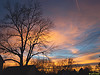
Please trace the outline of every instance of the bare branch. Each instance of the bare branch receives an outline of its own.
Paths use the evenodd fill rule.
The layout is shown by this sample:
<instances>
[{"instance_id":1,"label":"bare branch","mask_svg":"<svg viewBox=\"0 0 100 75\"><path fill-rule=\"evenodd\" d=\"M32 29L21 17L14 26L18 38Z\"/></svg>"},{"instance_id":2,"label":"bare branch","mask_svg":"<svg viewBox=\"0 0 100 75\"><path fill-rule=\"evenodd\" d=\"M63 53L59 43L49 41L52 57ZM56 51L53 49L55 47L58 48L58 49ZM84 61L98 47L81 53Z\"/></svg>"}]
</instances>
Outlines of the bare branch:
<instances>
[{"instance_id":1,"label":"bare branch","mask_svg":"<svg viewBox=\"0 0 100 75\"><path fill-rule=\"evenodd\" d=\"M24 62L23 58L24 58L23 56L25 51L27 51L28 56L27 54L26 62L28 63L29 61L32 57L33 56L39 54L48 52L50 50L48 47L47 51L46 49L48 46L45 44L46 40L44 37L47 35L52 26L52 22L48 19L42 17L42 12L40 6L41 5L37 2L34 3L34 4L30 2L29 5L22 3L23 4L17 3L15 3L14 6L10 6L12 5L8 2L7 6L6 7L6 8L8 12L8 15L7 13L6 18L7 18L4 24L0 25L0 27L2 30L2 32L0 32L0 35L3 35L1 36L0 37L1 38L0 43L0 49L6 52L8 52L18 56L21 59L19 60L20 66L23 66L23 60ZM36 45L38 47L37 49L37 53L32 54L34 53L33 52ZM38 50L39 46L45 50L42 50L38 51Z\"/></svg>"},{"instance_id":2,"label":"bare branch","mask_svg":"<svg viewBox=\"0 0 100 75\"><path fill-rule=\"evenodd\" d=\"M15 52L13 52L15 51L6 47L0 43L0 47L1 46L3 47L1 48L0 49L5 50L8 52L12 53L18 56L20 56L20 54Z\"/></svg>"},{"instance_id":3,"label":"bare branch","mask_svg":"<svg viewBox=\"0 0 100 75\"><path fill-rule=\"evenodd\" d=\"M17 62L20 66L20 62L16 61L18 60L10 59L5 59L4 62L7 61L12 61Z\"/></svg>"}]
</instances>

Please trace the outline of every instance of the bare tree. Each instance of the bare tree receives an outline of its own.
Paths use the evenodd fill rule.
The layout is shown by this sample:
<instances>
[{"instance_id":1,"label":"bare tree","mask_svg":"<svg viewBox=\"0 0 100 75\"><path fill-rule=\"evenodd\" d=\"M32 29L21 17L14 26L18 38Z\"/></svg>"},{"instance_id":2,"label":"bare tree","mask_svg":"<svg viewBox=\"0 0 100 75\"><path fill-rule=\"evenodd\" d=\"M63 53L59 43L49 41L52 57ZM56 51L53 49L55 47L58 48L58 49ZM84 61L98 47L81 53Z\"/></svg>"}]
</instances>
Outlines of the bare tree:
<instances>
[{"instance_id":1,"label":"bare tree","mask_svg":"<svg viewBox=\"0 0 100 75\"><path fill-rule=\"evenodd\" d=\"M48 44L47 46L48 41L45 39L49 37L48 34L53 25L52 21L49 19L43 18L42 16L41 7L40 9L40 4L38 2L34 2L34 5L33 2L30 2L30 4L25 4L15 3L15 4L12 9L12 6L11 5L8 1L6 8L8 12L8 14L6 16L6 22L1 25L0 26L1 30L0 28L0 50L4 52L5 53L10 53L20 58L18 59L20 60L11 59L7 59L4 61L10 60L14 61L18 63L19 63L20 66L23 66L24 58L23 60L24 56L24 53L26 57L27 56L25 61L27 65L30 60L33 56L41 53L45 53L50 51L50 50L54 48L52 46L48 48Z\"/></svg>"},{"instance_id":2,"label":"bare tree","mask_svg":"<svg viewBox=\"0 0 100 75\"><path fill-rule=\"evenodd\" d=\"M73 62L73 58L68 58L68 67L66 67L70 70L72 70L74 61Z\"/></svg>"}]
</instances>

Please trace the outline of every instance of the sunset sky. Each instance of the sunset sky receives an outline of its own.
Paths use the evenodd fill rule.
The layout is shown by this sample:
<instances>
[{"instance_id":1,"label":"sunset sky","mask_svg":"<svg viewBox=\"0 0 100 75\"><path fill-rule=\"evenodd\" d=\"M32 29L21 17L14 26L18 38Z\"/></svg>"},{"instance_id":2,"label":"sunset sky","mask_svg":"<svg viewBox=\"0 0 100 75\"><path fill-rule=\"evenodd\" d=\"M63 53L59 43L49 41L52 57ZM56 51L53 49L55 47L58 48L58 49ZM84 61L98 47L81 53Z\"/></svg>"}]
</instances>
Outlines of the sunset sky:
<instances>
[{"instance_id":1,"label":"sunset sky","mask_svg":"<svg viewBox=\"0 0 100 75\"><path fill-rule=\"evenodd\" d=\"M53 60L57 60L67 58L74 58L75 61L79 64L96 63L100 62L99 56L100 54L100 0L39 0L41 4L43 11L43 16L45 17L49 17L54 22L55 26L50 33L51 37L50 40L52 40L54 44L58 46L58 49L53 51L53 52L47 55ZM2 19L5 13L6 15L6 12L3 7L5 3L8 0L0 0L0 16ZM25 0L11 0L11 2L12 4L17 1L25 2Z\"/></svg>"}]
</instances>

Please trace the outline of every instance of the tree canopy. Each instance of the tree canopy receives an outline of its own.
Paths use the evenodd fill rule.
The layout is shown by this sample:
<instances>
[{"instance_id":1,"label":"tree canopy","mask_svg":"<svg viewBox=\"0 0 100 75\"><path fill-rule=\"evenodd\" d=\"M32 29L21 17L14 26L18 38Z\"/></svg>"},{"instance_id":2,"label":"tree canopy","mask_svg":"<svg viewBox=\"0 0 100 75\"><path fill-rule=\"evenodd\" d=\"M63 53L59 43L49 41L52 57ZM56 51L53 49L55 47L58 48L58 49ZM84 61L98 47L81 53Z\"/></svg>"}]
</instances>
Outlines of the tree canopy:
<instances>
[{"instance_id":1,"label":"tree canopy","mask_svg":"<svg viewBox=\"0 0 100 75\"><path fill-rule=\"evenodd\" d=\"M15 56L19 57L19 60L12 59L8 59L6 60L11 60L16 62L19 63L20 66L23 66L23 61L24 63L23 57L24 59L24 53L26 57L25 63L26 61L26 66L30 60L33 56L41 53L45 53L49 51L54 48L52 46L48 48L48 44L47 46L48 41L46 40L49 36L48 35L50 31L50 30L53 26L53 25L52 21L48 18L44 18L42 15L42 11L41 8L40 3L36 1L34 3L33 1L28 4L24 4L26 3L21 4L17 2L18 3L15 3L13 7L11 6L10 2L7 2L6 9L8 12L5 18L5 21L4 22L0 24L0 50L1 52L14 54Z\"/></svg>"}]
</instances>

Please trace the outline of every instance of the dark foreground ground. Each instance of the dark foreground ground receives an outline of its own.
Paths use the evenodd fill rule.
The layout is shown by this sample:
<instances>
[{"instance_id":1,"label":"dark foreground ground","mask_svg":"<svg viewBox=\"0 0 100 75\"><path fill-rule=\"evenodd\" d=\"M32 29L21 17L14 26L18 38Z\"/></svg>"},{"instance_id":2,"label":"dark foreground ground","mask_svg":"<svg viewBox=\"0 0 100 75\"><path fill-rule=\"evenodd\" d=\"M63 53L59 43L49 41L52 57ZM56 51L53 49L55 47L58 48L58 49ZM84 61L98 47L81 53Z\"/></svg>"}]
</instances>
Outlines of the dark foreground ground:
<instances>
[{"instance_id":1,"label":"dark foreground ground","mask_svg":"<svg viewBox=\"0 0 100 75\"><path fill-rule=\"evenodd\" d=\"M82 69L82 68L78 71L80 72L76 72L74 69L73 71L65 70L59 71L57 74L53 73L46 74L45 72L41 72L37 70L37 68L33 65L29 66L25 66L21 67L18 66L14 67L9 67L3 70L0 74L1 75L100 75L100 74L95 72L96 73L91 72L88 68Z\"/></svg>"}]
</instances>

